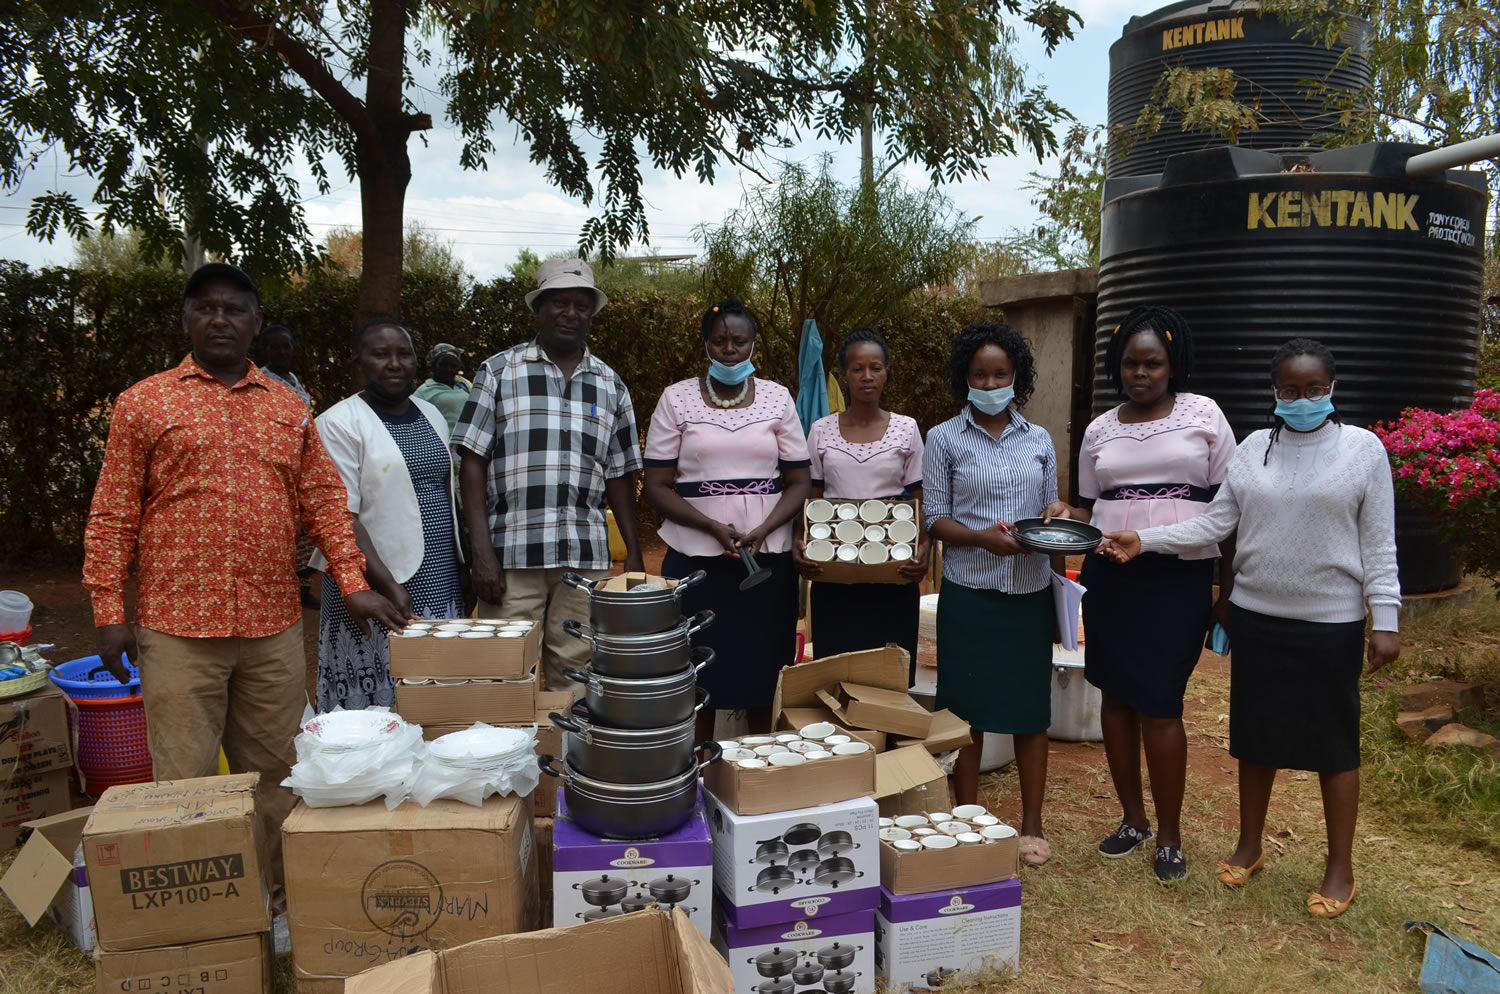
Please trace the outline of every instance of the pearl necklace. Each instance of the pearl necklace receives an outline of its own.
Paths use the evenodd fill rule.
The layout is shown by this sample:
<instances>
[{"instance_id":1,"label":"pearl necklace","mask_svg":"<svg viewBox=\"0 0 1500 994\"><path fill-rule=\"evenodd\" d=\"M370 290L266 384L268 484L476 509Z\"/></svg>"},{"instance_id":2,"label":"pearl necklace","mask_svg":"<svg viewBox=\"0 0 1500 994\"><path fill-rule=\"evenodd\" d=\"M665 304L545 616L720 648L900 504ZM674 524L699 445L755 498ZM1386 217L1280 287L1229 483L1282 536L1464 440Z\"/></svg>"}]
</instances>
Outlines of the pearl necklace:
<instances>
[{"instance_id":1,"label":"pearl necklace","mask_svg":"<svg viewBox=\"0 0 1500 994\"><path fill-rule=\"evenodd\" d=\"M732 398L721 398L715 391L711 377L704 375L705 391L710 399L716 406L726 409L732 408L743 402L749 392L753 378L747 378L742 385L738 393Z\"/></svg>"}]
</instances>

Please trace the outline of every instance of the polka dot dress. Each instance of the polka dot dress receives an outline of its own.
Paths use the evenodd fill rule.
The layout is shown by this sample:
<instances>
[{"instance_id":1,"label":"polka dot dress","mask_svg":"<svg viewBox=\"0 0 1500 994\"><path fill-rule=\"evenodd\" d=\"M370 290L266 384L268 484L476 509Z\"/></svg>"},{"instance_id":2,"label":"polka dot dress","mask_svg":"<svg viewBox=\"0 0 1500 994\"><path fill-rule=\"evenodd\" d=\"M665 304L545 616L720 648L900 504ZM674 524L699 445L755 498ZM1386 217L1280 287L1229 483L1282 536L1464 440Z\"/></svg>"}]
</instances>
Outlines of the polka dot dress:
<instances>
[{"instance_id":1,"label":"polka dot dress","mask_svg":"<svg viewBox=\"0 0 1500 994\"><path fill-rule=\"evenodd\" d=\"M405 415L395 416L376 411L402 453L416 490L424 538L423 560L417 572L403 584L413 600L416 614L423 618L451 618L461 614L462 600L456 557L449 488L452 465L449 451L423 414L413 405ZM320 713L339 707L358 710L373 705L394 706L386 630L377 623L368 641L358 631L334 582L325 576L320 627L317 709Z\"/></svg>"}]
</instances>

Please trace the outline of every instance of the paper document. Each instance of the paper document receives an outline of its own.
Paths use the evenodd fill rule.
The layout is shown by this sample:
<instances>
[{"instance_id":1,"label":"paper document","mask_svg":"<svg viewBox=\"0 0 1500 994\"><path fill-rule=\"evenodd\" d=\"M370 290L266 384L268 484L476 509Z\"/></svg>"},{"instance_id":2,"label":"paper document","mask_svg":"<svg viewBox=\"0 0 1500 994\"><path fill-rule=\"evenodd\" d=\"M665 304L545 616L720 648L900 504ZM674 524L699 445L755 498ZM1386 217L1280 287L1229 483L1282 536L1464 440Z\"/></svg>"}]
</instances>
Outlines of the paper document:
<instances>
[{"instance_id":1,"label":"paper document","mask_svg":"<svg viewBox=\"0 0 1500 994\"><path fill-rule=\"evenodd\" d=\"M1060 635L1060 642L1065 649L1074 650L1078 648L1078 632L1081 604L1086 588L1065 576L1054 572L1052 576L1052 589L1057 623Z\"/></svg>"}]
</instances>

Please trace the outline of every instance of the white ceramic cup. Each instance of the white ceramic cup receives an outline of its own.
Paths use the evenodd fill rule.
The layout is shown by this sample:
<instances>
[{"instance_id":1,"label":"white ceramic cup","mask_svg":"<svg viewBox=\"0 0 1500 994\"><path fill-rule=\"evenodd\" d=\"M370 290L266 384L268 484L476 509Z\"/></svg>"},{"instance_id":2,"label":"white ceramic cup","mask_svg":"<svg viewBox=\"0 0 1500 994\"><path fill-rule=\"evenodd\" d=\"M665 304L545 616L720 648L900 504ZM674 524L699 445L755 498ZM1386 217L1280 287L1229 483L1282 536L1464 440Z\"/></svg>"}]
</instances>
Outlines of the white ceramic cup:
<instances>
[{"instance_id":1,"label":"white ceramic cup","mask_svg":"<svg viewBox=\"0 0 1500 994\"><path fill-rule=\"evenodd\" d=\"M834 507L830 502L820 499L815 499L806 506L806 517L813 522L826 522L834 516Z\"/></svg>"},{"instance_id":2,"label":"white ceramic cup","mask_svg":"<svg viewBox=\"0 0 1500 994\"><path fill-rule=\"evenodd\" d=\"M756 758L755 753L751 750L738 747L724 749L722 753L722 759L727 762L737 762L741 760L752 759Z\"/></svg>"},{"instance_id":3,"label":"white ceramic cup","mask_svg":"<svg viewBox=\"0 0 1500 994\"><path fill-rule=\"evenodd\" d=\"M990 826L999 825L999 819L993 815L985 814L981 814L970 819L971 823L979 829Z\"/></svg>"},{"instance_id":4,"label":"white ceramic cup","mask_svg":"<svg viewBox=\"0 0 1500 994\"><path fill-rule=\"evenodd\" d=\"M904 815L894 818L894 825L908 830L928 826L928 819L922 815Z\"/></svg>"},{"instance_id":5,"label":"white ceramic cup","mask_svg":"<svg viewBox=\"0 0 1500 994\"><path fill-rule=\"evenodd\" d=\"M849 563L856 561L859 557L859 547L852 544L844 544L837 547L835 555L840 562Z\"/></svg>"},{"instance_id":6,"label":"white ceramic cup","mask_svg":"<svg viewBox=\"0 0 1500 994\"><path fill-rule=\"evenodd\" d=\"M985 840L979 833L972 832L968 832L955 836L961 845L976 845L983 844Z\"/></svg>"},{"instance_id":7,"label":"white ceramic cup","mask_svg":"<svg viewBox=\"0 0 1500 994\"><path fill-rule=\"evenodd\" d=\"M956 836L972 831L972 826L965 822L953 820L941 823L937 826L940 832L947 835Z\"/></svg>"},{"instance_id":8,"label":"white ceramic cup","mask_svg":"<svg viewBox=\"0 0 1500 994\"><path fill-rule=\"evenodd\" d=\"M810 526L808 530L809 537L813 540L828 540L832 535L832 529L826 522L818 522Z\"/></svg>"},{"instance_id":9,"label":"white ceramic cup","mask_svg":"<svg viewBox=\"0 0 1500 994\"><path fill-rule=\"evenodd\" d=\"M909 839L911 838L911 833L904 829L893 827L880 829L879 836L883 841L892 842Z\"/></svg>"},{"instance_id":10,"label":"white ceramic cup","mask_svg":"<svg viewBox=\"0 0 1500 994\"><path fill-rule=\"evenodd\" d=\"M897 562L904 562L913 558L914 553L912 547L907 544L897 544L890 547L890 559Z\"/></svg>"},{"instance_id":11,"label":"white ceramic cup","mask_svg":"<svg viewBox=\"0 0 1500 994\"><path fill-rule=\"evenodd\" d=\"M861 503L859 509L859 515L861 519L871 524L877 523L885 520L889 513L889 506L883 501L876 499L870 499Z\"/></svg>"},{"instance_id":12,"label":"white ceramic cup","mask_svg":"<svg viewBox=\"0 0 1500 994\"><path fill-rule=\"evenodd\" d=\"M851 736L840 734L831 734L824 737L822 741L829 747L848 743L853 741Z\"/></svg>"},{"instance_id":13,"label":"white ceramic cup","mask_svg":"<svg viewBox=\"0 0 1500 994\"><path fill-rule=\"evenodd\" d=\"M885 527L887 536L892 542L903 543L913 543L918 536L918 527L912 520L894 520Z\"/></svg>"},{"instance_id":14,"label":"white ceramic cup","mask_svg":"<svg viewBox=\"0 0 1500 994\"><path fill-rule=\"evenodd\" d=\"M863 564L871 565L885 563L889 558L889 550L884 544L877 542L868 542L859 548L859 559Z\"/></svg>"},{"instance_id":15,"label":"white ceramic cup","mask_svg":"<svg viewBox=\"0 0 1500 994\"><path fill-rule=\"evenodd\" d=\"M800 739L800 735L796 733L787 732L785 733L780 733L774 736L775 742L785 745L787 745Z\"/></svg>"},{"instance_id":16,"label":"white ceramic cup","mask_svg":"<svg viewBox=\"0 0 1500 994\"><path fill-rule=\"evenodd\" d=\"M886 538L887 533L886 528L877 524L866 526L864 533L864 539L868 542L883 542Z\"/></svg>"},{"instance_id":17,"label":"white ceramic cup","mask_svg":"<svg viewBox=\"0 0 1500 994\"><path fill-rule=\"evenodd\" d=\"M799 734L802 739L812 741L822 741L835 732L836 726L828 722L817 722L800 728Z\"/></svg>"},{"instance_id":18,"label":"white ceramic cup","mask_svg":"<svg viewBox=\"0 0 1500 994\"><path fill-rule=\"evenodd\" d=\"M459 634L459 632L451 631L445 631L439 630L431 633L432 637L439 638L456 638Z\"/></svg>"},{"instance_id":19,"label":"white ceramic cup","mask_svg":"<svg viewBox=\"0 0 1500 994\"><path fill-rule=\"evenodd\" d=\"M767 760L771 766L782 767L800 766L806 762L805 755L793 752L784 752L770 755Z\"/></svg>"},{"instance_id":20,"label":"white ceramic cup","mask_svg":"<svg viewBox=\"0 0 1500 994\"><path fill-rule=\"evenodd\" d=\"M981 815L987 814L987 810L983 805L975 804L963 804L955 807L952 812L953 820L970 821Z\"/></svg>"},{"instance_id":21,"label":"white ceramic cup","mask_svg":"<svg viewBox=\"0 0 1500 994\"><path fill-rule=\"evenodd\" d=\"M901 852L914 852L918 851L922 848L920 843L914 840L898 840L892 843L893 847Z\"/></svg>"},{"instance_id":22,"label":"white ceramic cup","mask_svg":"<svg viewBox=\"0 0 1500 994\"><path fill-rule=\"evenodd\" d=\"M835 756L856 755L869 751L871 747L868 743L862 741L860 742L852 742L835 745L831 751Z\"/></svg>"},{"instance_id":23,"label":"white ceramic cup","mask_svg":"<svg viewBox=\"0 0 1500 994\"><path fill-rule=\"evenodd\" d=\"M754 735L752 736L745 736L740 739L740 744L748 747L752 747L774 743L774 737L766 735Z\"/></svg>"},{"instance_id":24,"label":"white ceramic cup","mask_svg":"<svg viewBox=\"0 0 1500 994\"><path fill-rule=\"evenodd\" d=\"M933 849L947 849L956 847L959 843L955 838L946 835L937 834L922 837L922 844L924 848Z\"/></svg>"},{"instance_id":25,"label":"white ceramic cup","mask_svg":"<svg viewBox=\"0 0 1500 994\"><path fill-rule=\"evenodd\" d=\"M807 761L813 761L832 757L832 753L822 749L807 752L802 754Z\"/></svg>"},{"instance_id":26,"label":"white ceramic cup","mask_svg":"<svg viewBox=\"0 0 1500 994\"><path fill-rule=\"evenodd\" d=\"M511 639L524 637L525 633L524 631L513 629L503 629L495 633L496 637L501 638L506 638Z\"/></svg>"},{"instance_id":27,"label":"white ceramic cup","mask_svg":"<svg viewBox=\"0 0 1500 994\"><path fill-rule=\"evenodd\" d=\"M835 534L839 541L845 543L858 543L864 538L865 528L857 521L850 521L841 521L835 530Z\"/></svg>"},{"instance_id":28,"label":"white ceramic cup","mask_svg":"<svg viewBox=\"0 0 1500 994\"><path fill-rule=\"evenodd\" d=\"M754 758L738 760L736 765L740 768L747 769L753 769L766 768L768 765L764 759Z\"/></svg>"},{"instance_id":29,"label":"white ceramic cup","mask_svg":"<svg viewBox=\"0 0 1500 994\"><path fill-rule=\"evenodd\" d=\"M913 519L915 514L913 506L909 504L896 504L892 506L892 516L898 520L909 520Z\"/></svg>"},{"instance_id":30,"label":"white ceramic cup","mask_svg":"<svg viewBox=\"0 0 1500 994\"><path fill-rule=\"evenodd\" d=\"M429 630L423 629L408 628L395 633L396 637L407 638L419 638L429 636Z\"/></svg>"},{"instance_id":31,"label":"white ceramic cup","mask_svg":"<svg viewBox=\"0 0 1500 994\"><path fill-rule=\"evenodd\" d=\"M934 828L928 827L918 827L910 830L913 836L917 838L923 838L942 834Z\"/></svg>"},{"instance_id":32,"label":"white ceramic cup","mask_svg":"<svg viewBox=\"0 0 1500 994\"><path fill-rule=\"evenodd\" d=\"M856 505L852 503L844 503L837 506L836 513L837 518L842 521L852 520L858 517L858 509Z\"/></svg>"},{"instance_id":33,"label":"white ceramic cup","mask_svg":"<svg viewBox=\"0 0 1500 994\"><path fill-rule=\"evenodd\" d=\"M981 830L980 834L987 840L996 841L1013 837L1017 834L1015 829L1008 825L1000 824L999 825L987 826Z\"/></svg>"},{"instance_id":34,"label":"white ceramic cup","mask_svg":"<svg viewBox=\"0 0 1500 994\"><path fill-rule=\"evenodd\" d=\"M954 820L953 815L948 812L928 812L927 816L932 823L937 825Z\"/></svg>"},{"instance_id":35,"label":"white ceramic cup","mask_svg":"<svg viewBox=\"0 0 1500 994\"><path fill-rule=\"evenodd\" d=\"M756 746L754 752L759 756L763 758L779 754L784 754L789 752L786 746L776 743Z\"/></svg>"},{"instance_id":36,"label":"white ceramic cup","mask_svg":"<svg viewBox=\"0 0 1500 994\"><path fill-rule=\"evenodd\" d=\"M831 542L824 540L816 540L809 543L806 547L806 557L813 562L830 562L836 554L835 547Z\"/></svg>"},{"instance_id":37,"label":"white ceramic cup","mask_svg":"<svg viewBox=\"0 0 1500 994\"><path fill-rule=\"evenodd\" d=\"M790 751L795 753L804 754L816 751L823 751L824 747L820 742L810 742L802 740L796 741L787 743L787 747Z\"/></svg>"},{"instance_id":38,"label":"white ceramic cup","mask_svg":"<svg viewBox=\"0 0 1500 994\"><path fill-rule=\"evenodd\" d=\"M878 820L878 826L882 829L894 827L894 819L887 817L880 817Z\"/></svg>"},{"instance_id":39,"label":"white ceramic cup","mask_svg":"<svg viewBox=\"0 0 1500 994\"><path fill-rule=\"evenodd\" d=\"M717 744L724 750L728 750L740 747L741 743L739 739L733 739L729 740L720 740Z\"/></svg>"},{"instance_id":40,"label":"white ceramic cup","mask_svg":"<svg viewBox=\"0 0 1500 994\"><path fill-rule=\"evenodd\" d=\"M467 622L448 622L438 626L438 630L443 631L448 631L457 632L466 631L472 626Z\"/></svg>"},{"instance_id":41,"label":"white ceramic cup","mask_svg":"<svg viewBox=\"0 0 1500 994\"><path fill-rule=\"evenodd\" d=\"M487 639L495 637L493 631L483 631L471 630L458 633L460 638L471 639Z\"/></svg>"}]
</instances>

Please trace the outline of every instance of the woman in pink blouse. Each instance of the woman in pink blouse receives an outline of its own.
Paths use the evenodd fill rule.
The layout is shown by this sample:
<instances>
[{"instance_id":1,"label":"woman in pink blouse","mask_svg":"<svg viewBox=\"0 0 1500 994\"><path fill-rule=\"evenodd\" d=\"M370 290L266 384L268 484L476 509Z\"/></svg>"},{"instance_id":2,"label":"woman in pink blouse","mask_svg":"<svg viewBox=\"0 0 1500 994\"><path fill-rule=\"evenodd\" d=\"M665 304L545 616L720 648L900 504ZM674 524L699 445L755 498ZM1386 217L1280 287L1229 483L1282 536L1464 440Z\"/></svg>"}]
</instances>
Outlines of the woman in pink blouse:
<instances>
[{"instance_id":1,"label":"woman in pink blouse","mask_svg":"<svg viewBox=\"0 0 1500 994\"><path fill-rule=\"evenodd\" d=\"M748 711L753 730L767 730L778 671L794 661L797 614L796 576L792 562L792 521L810 492L808 449L790 392L778 383L753 377L753 356L758 324L740 301L729 298L704 313L700 328L708 365L703 376L678 382L666 388L652 417L646 445L644 497L665 518L659 533L668 546L662 574L678 579L702 568L709 577L682 596L686 615L711 607L716 613L716 621L694 639L714 649L716 660L698 675L716 709ZM772 577L747 591L738 590L746 574L737 553L747 547ZM713 738L713 710L699 714L698 742Z\"/></svg>"},{"instance_id":2,"label":"woman in pink blouse","mask_svg":"<svg viewBox=\"0 0 1500 994\"><path fill-rule=\"evenodd\" d=\"M1177 556L1147 554L1123 565L1095 555L1087 556L1080 581L1088 590L1083 601L1086 679L1103 693L1101 716L1108 765L1124 813L1119 827L1098 845L1101 856L1120 859L1155 838L1154 874L1164 882L1186 875L1180 825L1188 744L1181 719L1186 685L1200 655L1211 619L1213 570L1221 549L1211 545ZM1178 313L1160 306L1135 308L1113 334L1105 359L1105 371L1125 402L1094 420L1085 432L1079 457L1078 492L1086 509L1070 509L1069 515L1112 533L1196 518L1224 478L1236 446L1231 428L1217 405L1208 397L1184 392L1192 367L1191 329ZM1143 743L1157 819L1154 833L1144 805L1140 760ZM1226 568L1221 594L1227 599L1231 579Z\"/></svg>"},{"instance_id":3,"label":"woman in pink blouse","mask_svg":"<svg viewBox=\"0 0 1500 994\"><path fill-rule=\"evenodd\" d=\"M871 328L856 328L846 335L839 350L839 366L850 397L849 410L823 417L813 424L808 437L813 495L847 500L921 498L923 446L921 433L914 419L882 409L880 405L889 374L889 350L882 336ZM848 584L816 582L823 568L805 556L805 535L798 538L793 556L799 573L811 579L811 641L819 657L898 644L910 653L909 684L914 682L921 579L927 570L930 539L923 527L913 555L898 571L909 582Z\"/></svg>"}]
</instances>

